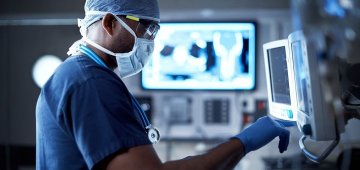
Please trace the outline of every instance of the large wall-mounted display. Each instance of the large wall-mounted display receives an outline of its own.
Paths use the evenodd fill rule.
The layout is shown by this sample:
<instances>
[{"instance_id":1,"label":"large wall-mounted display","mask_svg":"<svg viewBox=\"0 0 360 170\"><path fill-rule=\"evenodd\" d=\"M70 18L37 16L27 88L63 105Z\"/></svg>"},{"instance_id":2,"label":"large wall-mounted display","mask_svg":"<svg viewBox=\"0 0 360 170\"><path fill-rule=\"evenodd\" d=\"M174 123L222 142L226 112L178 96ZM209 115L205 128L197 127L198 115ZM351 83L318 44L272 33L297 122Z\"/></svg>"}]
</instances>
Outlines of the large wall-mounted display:
<instances>
[{"instance_id":1,"label":"large wall-mounted display","mask_svg":"<svg viewBox=\"0 0 360 170\"><path fill-rule=\"evenodd\" d=\"M255 88L256 44L256 24L253 22L165 22L160 24L161 27L155 40L155 49L150 62L144 69L142 73L142 87L145 89L190 90L251 90Z\"/></svg>"}]
</instances>

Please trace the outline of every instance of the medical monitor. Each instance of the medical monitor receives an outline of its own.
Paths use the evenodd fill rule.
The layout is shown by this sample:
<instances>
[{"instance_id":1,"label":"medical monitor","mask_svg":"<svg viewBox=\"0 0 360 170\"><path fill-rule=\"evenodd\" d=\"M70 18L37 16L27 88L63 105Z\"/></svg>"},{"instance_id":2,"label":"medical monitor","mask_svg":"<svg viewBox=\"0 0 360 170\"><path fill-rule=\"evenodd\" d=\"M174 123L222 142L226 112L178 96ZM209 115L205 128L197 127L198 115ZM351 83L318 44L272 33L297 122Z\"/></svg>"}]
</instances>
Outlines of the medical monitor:
<instances>
[{"instance_id":1,"label":"medical monitor","mask_svg":"<svg viewBox=\"0 0 360 170\"><path fill-rule=\"evenodd\" d=\"M334 115L325 100L325 96L323 93L322 84L319 71L319 63L315 51L308 45L302 31L298 31L290 34L288 38L291 54L290 62L293 67L288 68L290 73L294 75L296 92L295 95L297 107L294 111L298 115L297 123L300 130L303 134L315 140L330 140L335 139L336 135Z\"/></svg>"},{"instance_id":2,"label":"medical monitor","mask_svg":"<svg viewBox=\"0 0 360 170\"><path fill-rule=\"evenodd\" d=\"M147 66L143 69L141 79L141 84L144 89L152 90L156 89L161 90L251 90L255 88L256 44L256 24L253 22L163 22L155 40L155 46L152 58Z\"/></svg>"},{"instance_id":3,"label":"medical monitor","mask_svg":"<svg viewBox=\"0 0 360 170\"><path fill-rule=\"evenodd\" d=\"M296 121L297 117L293 110L296 106L294 99L290 93L294 93L293 78L289 73L288 70L289 65L288 60L290 54L289 47L288 39L279 40L270 42L263 45L263 49L266 75L268 96L269 108L269 114L274 117L281 120L290 121Z\"/></svg>"}]
</instances>

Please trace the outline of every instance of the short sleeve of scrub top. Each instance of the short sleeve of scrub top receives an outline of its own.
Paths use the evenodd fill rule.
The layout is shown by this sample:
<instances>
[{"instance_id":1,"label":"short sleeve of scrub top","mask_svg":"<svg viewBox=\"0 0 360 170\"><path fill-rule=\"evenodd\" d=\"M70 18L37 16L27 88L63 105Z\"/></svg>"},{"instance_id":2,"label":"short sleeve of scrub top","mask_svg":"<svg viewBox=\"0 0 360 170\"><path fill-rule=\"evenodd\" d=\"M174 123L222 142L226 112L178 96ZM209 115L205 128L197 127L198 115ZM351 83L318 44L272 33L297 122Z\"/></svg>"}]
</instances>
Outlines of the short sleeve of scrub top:
<instances>
[{"instance_id":1,"label":"short sleeve of scrub top","mask_svg":"<svg viewBox=\"0 0 360 170\"><path fill-rule=\"evenodd\" d=\"M66 98L65 102L62 107L62 112L58 113L59 125L74 139L79 150L89 169L93 168L95 164L112 154L121 149L125 149L140 145L151 144L139 117L139 113L135 108L131 99L131 95L124 84L118 76L110 70L97 65L86 57L80 57L73 59L79 63L82 71L72 70L78 73L73 73L66 71L65 74L74 74L72 78L78 81L72 84L68 88L67 93L63 94L62 98ZM62 83L65 89L68 80L64 79ZM58 75L62 72L58 70ZM59 81L53 80L59 84ZM59 148L65 150L67 148Z\"/></svg>"}]
</instances>

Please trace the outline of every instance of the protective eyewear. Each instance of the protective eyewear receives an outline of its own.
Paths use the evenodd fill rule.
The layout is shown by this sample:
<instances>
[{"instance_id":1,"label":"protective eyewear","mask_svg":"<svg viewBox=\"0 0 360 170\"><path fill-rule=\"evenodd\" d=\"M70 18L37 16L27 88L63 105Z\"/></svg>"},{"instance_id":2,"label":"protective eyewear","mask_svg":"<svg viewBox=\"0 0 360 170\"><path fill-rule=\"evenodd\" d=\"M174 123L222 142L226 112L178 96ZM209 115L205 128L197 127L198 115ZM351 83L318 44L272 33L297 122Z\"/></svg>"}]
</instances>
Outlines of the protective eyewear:
<instances>
[{"instance_id":1,"label":"protective eyewear","mask_svg":"<svg viewBox=\"0 0 360 170\"><path fill-rule=\"evenodd\" d=\"M136 17L127 15L128 16L124 16L128 19L139 22L139 23L137 26L136 31L140 38L148 39L150 40L154 40L159 29L160 29L160 25L157 23L153 21L141 19Z\"/></svg>"}]
</instances>

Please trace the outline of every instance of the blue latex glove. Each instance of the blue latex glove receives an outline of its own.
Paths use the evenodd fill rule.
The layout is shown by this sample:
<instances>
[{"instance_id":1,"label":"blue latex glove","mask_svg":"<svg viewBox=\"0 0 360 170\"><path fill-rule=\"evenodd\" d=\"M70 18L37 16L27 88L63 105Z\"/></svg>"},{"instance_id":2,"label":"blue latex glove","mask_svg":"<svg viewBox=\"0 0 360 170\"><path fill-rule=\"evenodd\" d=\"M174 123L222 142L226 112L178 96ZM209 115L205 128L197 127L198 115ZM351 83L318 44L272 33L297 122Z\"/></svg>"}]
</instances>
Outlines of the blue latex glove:
<instances>
[{"instance_id":1,"label":"blue latex glove","mask_svg":"<svg viewBox=\"0 0 360 170\"><path fill-rule=\"evenodd\" d=\"M258 149L265 145L271 141L276 137L279 136L280 139L278 147L281 154L282 153L286 150L289 143L289 131L282 125L267 116L265 116L260 118L253 124L234 137L240 139L244 146L244 150L245 154L247 153Z\"/></svg>"}]
</instances>

